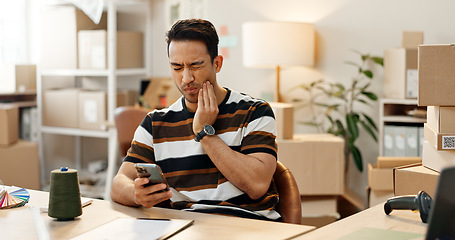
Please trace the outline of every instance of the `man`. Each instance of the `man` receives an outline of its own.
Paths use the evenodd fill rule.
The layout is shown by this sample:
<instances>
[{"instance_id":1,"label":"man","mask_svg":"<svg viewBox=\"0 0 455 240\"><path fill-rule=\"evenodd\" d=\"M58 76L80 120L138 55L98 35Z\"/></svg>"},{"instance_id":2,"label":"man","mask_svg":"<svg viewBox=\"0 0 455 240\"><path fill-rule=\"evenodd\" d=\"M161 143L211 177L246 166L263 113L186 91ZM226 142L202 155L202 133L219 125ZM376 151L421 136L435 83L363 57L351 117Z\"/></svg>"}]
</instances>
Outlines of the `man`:
<instances>
[{"instance_id":1,"label":"man","mask_svg":"<svg viewBox=\"0 0 455 240\"><path fill-rule=\"evenodd\" d=\"M280 216L274 209L278 201L278 195L272 179L276 166L275 120L270 106L265 102L220 86L217 82L216 75L222 69L223 57L218 54L218 37L214 26L208 21L197 19L177 21L167 34L168 56L173 78L177 87L183 96L168 108L150 112L137 129L130 149L113 181L111 196L113 200L125 205L150 207L167 202L171 208L202 212L223 214L258 219L279 220ZM155 163L160 166L172 190L163 192L165 184L157 184L145 187L148 182L148 178L137 178L134 163ZM214 129L215 134L209 132Z\"/></svg>"}]
</instances>

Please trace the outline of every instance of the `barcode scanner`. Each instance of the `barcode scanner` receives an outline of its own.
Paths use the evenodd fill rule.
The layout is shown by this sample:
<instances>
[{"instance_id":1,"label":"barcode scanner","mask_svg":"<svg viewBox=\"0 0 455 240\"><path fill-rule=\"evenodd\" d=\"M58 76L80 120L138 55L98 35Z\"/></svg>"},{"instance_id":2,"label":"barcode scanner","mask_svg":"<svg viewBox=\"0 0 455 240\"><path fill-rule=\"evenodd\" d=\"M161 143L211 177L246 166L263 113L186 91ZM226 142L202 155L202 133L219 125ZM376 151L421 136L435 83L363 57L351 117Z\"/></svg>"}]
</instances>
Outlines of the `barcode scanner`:
<instances>
[{"instance_id":1,"label":"barcode scanner","mask_svg":"<svg viewBox=\"0 0 455 240\"><path fill-rule=\"evenodd\" d=\"M413 196L414 195L408 196L401 196L393 197L388 199L384 206L384 212L388 215L394 210L406 210L419 211L421 219L423 223L427 223L427 221L430 210L432 199L430 195L423 191L420 191L417 195Z\"/></svg>"}]
</instances>

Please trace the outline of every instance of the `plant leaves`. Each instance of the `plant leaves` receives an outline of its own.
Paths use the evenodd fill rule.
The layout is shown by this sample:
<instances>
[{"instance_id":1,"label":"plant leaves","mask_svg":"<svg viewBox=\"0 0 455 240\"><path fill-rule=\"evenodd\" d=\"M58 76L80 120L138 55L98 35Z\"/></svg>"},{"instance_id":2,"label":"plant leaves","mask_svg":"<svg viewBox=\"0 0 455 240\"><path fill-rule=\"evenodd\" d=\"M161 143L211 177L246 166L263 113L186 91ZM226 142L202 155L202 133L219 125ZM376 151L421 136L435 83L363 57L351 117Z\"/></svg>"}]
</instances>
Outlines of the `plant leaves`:
<instances>
[{"instance_id":1,"label":"plant leaves","mask_svg":"<svg viewBox=\"0 0 455 240\"><path fill-rule=\"evenodd\" d=\"M378 99L377 95L372 92L362 91L361 93L370 99L374 101L378 100Z\"/></svg>"},{"instance_id":2,"label":"plant leaves","mask_svg":"<svg viewBox=\"0 0 455 240\"><path fill-rule=\"evenodd\" d=\"M363 127L372 137L375 141L376 142L377 142L377 138L375 133L372 130L364 121L360 121L360 123Z\"/></svg>"},{"instance_id":3,"label":"plant leaves","mask_svg":"<svg viewBox=\"0 0 455 240\"><path fill-rule=\"evenodd\" d=\"M371 126L377 131L378 131L378 129L375 123L374 122L368 115L364 114L363 115L370 125Z\"/></svg>"},{"instance_id":4,"label":"plant leaves","mask_svg":"<svg viewBox=\"0 0 455 240\"><path fill-rule=\"evenodd\" d=\"M362 156L358 148L354 145L349 145L349 148L351 152L354 162L357 168L360 172L363 172L363 163Z\"/></svg>"},{"instance_id":5,"label":"plant leaves","mask_svg":"<svg viewBox=\"0 0 455 240\"><path fill-rule=\"evenodd\" d=\"M383 58L379 57L371 57L371 58L375 63L380 65L383 66Z\"/></svg>"},{"instance_id":6,"label":"plant leaves","mask_svg":"<svg viewBox=\"0 0 455 240\"><path fill-rule=\"evenodd\" d=\"M340 133L335 135L338 135L336 136L343 135L343 137L346 133L346 130L343 125L341 121L340 120L336 120L336 124L338 128L337 131L338 132Z\"/></svg>"},{"instance_id":7,"label":"plant leaves","mask_svg":"<svg viewBox=\"0 0 455 240\"><path fill-rule=\"evenodd\" d=\"M349 134L354 140L357 139L359 133L357 125L354 119L353 115L349 114L347 114L346 117L347 129L349 133Z\"/></svg>"},{"instance_id":8,"label":"plant leaves","mask_svg":"<svg viewBox=\"0 0 455 240\"><path fill-rule=\"evenodd\" d=\"M366 71L361 71L364 75L370 79L374 78L373 77L373 73L369 70L364 70Z\"/></svg>"}]
</instances>

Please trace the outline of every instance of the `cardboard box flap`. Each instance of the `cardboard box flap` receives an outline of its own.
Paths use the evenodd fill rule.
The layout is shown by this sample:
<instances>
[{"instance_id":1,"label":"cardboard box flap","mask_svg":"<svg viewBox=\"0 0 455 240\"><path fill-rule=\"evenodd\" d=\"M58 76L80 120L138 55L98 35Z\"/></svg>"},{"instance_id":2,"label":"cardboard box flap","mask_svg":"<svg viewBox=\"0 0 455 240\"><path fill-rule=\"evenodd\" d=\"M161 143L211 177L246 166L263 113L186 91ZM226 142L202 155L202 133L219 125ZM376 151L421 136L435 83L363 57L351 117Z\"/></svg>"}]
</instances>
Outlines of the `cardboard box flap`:
<instances>
[{"instance_id":1,"label":"cardboard box flap","mask_svg":"<svg viewBox=\"0 0 455 240\"><path fill-rule=\"evenodd\" d=\"M402 45L400 45L404 48L413 48L417 49L419 45L423 44L423 32L417 31L403 31L402 36Z\"/></svg>"}]
</instances>

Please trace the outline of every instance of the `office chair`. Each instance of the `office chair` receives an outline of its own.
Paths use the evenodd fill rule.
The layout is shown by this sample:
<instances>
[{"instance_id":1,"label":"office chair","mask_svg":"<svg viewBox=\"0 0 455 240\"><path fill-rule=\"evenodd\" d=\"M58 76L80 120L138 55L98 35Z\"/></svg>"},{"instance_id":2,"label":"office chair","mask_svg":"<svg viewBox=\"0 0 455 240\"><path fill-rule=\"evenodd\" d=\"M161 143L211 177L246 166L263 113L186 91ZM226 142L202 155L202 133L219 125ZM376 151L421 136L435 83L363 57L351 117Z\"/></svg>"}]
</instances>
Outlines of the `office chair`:
<instances>
[{"instance_id":1,"label":"office chair","mask_svg":"<svg viewBox=\"0 0 455 240\"><path fill-rule=\"evenodd\" d=\"M131 145L131 142L134 136L135 131L147 114L149 110L140 107L126 106L116 107L114 114L114 119L117 131L117 135L120 152L122 156L126 156L127 152Z\"/></svg>"},{"instance_id":2,"label":"office chair","mask_svg":"<svg viewBox=\"0 0 455 240\"><path fill-rule=\"evenodd\" d=\"M301 199L297 184L293 175L289 169L285 165L278 161L277 162L277 166L273 177L279 194L279 202L277 206L277 210L282 217L283 222L288 223L301 224L302 219L301 208ZM114 118L117 130L118 140L120 149L120 153L126 156L127 152L130 147L135 131L148 112L146 109L129 106L123 106L115 109L115 118Z\"/></svg>"},{"instance_id":3,"label":"office chair","mask_svg":"<svg viewBox=\"0 0 455 240\"><path fill-rule=\"evenodd\" d=\"M277 160L277 166L273 178L275 182L279 195L279 202L276 209L280 214L284 223L301 224L302 220L301 205L301 200L300 193L298 188L297 183L292 173L284 164Z\"/></svg>"}]
</instances>

